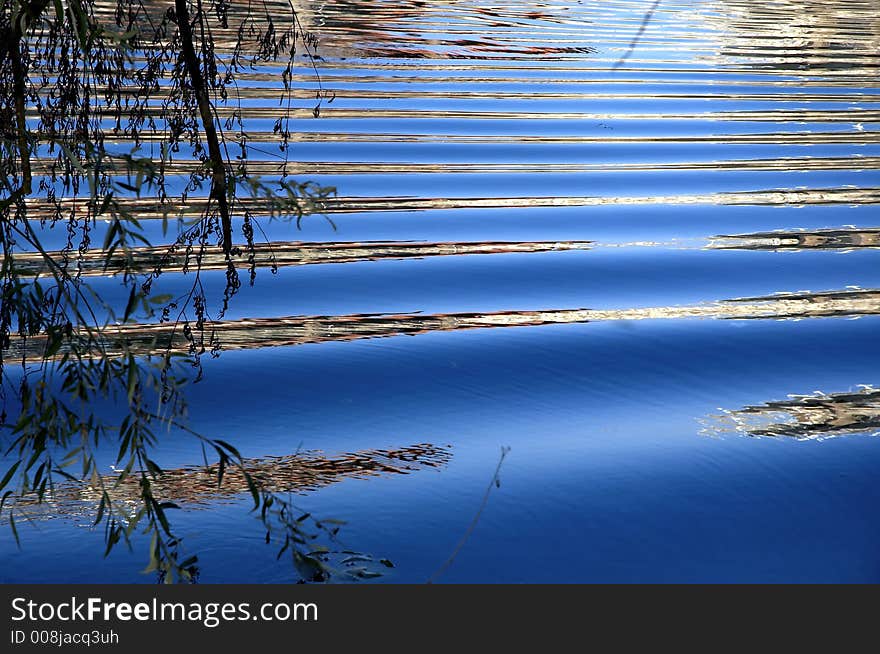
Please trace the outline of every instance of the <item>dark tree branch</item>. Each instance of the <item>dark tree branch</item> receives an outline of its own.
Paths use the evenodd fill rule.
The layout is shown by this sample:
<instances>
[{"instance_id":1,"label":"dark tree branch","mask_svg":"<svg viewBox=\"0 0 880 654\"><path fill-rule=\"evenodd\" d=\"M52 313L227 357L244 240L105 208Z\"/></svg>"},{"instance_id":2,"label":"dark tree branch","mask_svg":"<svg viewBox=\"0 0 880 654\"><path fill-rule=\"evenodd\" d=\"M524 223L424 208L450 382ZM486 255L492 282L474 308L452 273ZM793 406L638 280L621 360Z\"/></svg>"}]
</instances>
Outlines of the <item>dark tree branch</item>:
<instances>
[{"instance_id":1,"label":"dark tree branch","mask_svg":"<svg viewBox=\"0 0 880 654\"><path fill-rule=\"evenodd\" d=\"M9 52L13 77L14 105L16 128L16 138L21 168L21 193L26 196L32 192L31 184L32 178L26 119L25 94L25 75L21 59L21 35L18 29L12 29L13 37L18 37L10 46Z\"/></svg>"},{"instance_id":2,"label":"dark tree branch","mask_svg":"<svg viewBox=\"0 0 880 654\"><path fill-rule=\"evenodd\" d=\"M223 241L222 246L227 259L231 256L232 244L232 229L227 187L226 164L221 148L215 124L206 80L202 74L200 61L196 53L187 0L175 0L175 12L181 40L182 54L195 94L208 146L210 168L212 173L211 198L217 201L220 215Z\"/></svg>"},{"instance_id":3,"label":"dark tree branch","mask_svg":"<svg viewBox=\"0 0 880 654\"><path fill-rule=\"evenodd\" d=\"M32 179L26 117L26 75L21 56L22 42L26 28L38 20L49 4L49 0L36 0L30 3L21 2L21 14L12 17L11 24L4 35L0 44L0 62L9 57L13 83L16 141L20 159L22 178L19 195L26 196L32 192Z\"/></svg>"}]
</instances>

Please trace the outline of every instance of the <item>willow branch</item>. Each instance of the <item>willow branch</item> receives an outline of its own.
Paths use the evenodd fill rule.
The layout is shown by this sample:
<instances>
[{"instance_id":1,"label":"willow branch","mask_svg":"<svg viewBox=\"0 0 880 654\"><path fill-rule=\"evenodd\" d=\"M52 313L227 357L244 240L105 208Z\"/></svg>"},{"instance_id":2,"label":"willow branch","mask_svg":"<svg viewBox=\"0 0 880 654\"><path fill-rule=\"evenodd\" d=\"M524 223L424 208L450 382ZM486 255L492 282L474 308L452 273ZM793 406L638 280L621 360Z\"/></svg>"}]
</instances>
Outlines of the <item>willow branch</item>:
<instances>
[{"instance_id":1,"label":"willow branch","mask_svg":"<svg viewBox=\"0 0 880 654\"><path fill-rule=\"evenodd\" d=\"M192 84L203 126L208 147L210 168L212 173L211 198L217 201L221 220L224 255L229 259L232 248L232 229L227 187L226 164L221 148L215 124L206 80L202 74L201 63L196 53L187 0L175 0L175 13L181 39L182 55Z\"/></svg>"},{"instance_id":2,"label":"willow branch","mask_svg":"<svg viewBox=\"0 0 880 654\"><path fill-rule=\"evenodd\" d=\"M36 0L32 3L22 2L20 14L12 17L11 25L2 39L3 43L0 49L0 60L9 57L13 82L14 108L16 128L16 140L22 171L21 195L26 196L32 192L32 179L26 115L26 75L21 54L24 33L28 26L36 22L48 6L49 0Z\"/></svg>"}]
</instances>

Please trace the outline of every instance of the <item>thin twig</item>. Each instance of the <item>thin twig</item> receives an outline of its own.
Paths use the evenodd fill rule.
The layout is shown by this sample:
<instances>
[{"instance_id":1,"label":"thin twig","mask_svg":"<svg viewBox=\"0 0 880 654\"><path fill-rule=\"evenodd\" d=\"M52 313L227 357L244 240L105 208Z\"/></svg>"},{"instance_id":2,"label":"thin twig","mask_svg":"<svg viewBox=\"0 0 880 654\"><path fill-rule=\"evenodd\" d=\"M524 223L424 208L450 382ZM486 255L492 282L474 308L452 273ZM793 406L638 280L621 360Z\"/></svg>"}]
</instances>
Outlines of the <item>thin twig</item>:
<instances>
[{"instance_id":1,"label":"thin twig","mask_svg":"<svg viewBox=\"0 0 880 654\"><path fill-rule=\"evenodd\" d=\"M504 446L501 450L500 458L494 473L486 490L478 510L469 526L451 554L448 558L429 579L427 583L434 583L445 571L450 566L457 555L466 543L474 530L488 502L491 491L494 486L500 486L500 482L499 475L501 467L506 456L510 452L510 447Z\"/></svg>"},{"instance_id":2,"label":"thin twig","mask_svg":"<svg viewBox=\"0 0 880 654\"><path fill-rule=\"evenodd\" d=\"M616 71L631 55L646 29L659 5L661 0L656 0L649 10L643 17L640 27L638 31L630 43L626 52L615 63L611 69Z\"/></svg>"}]
</instances>

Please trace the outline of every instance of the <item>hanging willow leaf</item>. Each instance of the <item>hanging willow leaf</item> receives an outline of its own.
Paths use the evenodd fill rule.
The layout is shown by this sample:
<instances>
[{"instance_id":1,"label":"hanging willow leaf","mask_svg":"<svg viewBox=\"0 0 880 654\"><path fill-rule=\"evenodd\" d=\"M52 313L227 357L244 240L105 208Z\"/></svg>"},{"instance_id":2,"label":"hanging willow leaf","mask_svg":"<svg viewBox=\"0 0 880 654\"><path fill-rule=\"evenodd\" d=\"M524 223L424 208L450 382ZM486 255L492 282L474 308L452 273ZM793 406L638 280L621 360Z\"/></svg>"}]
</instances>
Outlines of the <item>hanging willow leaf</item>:
<instances>
[{"instance_id":1,"label":"hanging willow leaf","mask_svg":"<svg viewBox=\"0 0 880 654\"><path fill-rule=\"evenodd\" d=\"M53 492L55 474L68 483L86 484L99 496L94 525L104 524L105 554L139 530L152 536L149 569L166 582L195 580L197 558L184 552L165 512L177 506L159 498L164 472L154 459L159 432L174 428L216 448L218 486L230 467L245 478L257 514L272 537L297 553L315 537L305 529L321 525L246 472L239 449L225 440L210 441L186 427L186 385L202 377L201 354L220 354L223 344L211 329L213 304L222 305L220 318L241 285L234 257L254 250L254 234L263 231L253 218L234 226L230 209L243 199L262 207L269 218L300 222L335 194L335 189L285 179L264 181L234 163L248 160L245 140L236 155L232 141L221 142L216 103L233 99L239 72L279 59L292 72L297 41L308 44L309 57L318 41L303 30L291 5L289 16L274 16L271 30L249 8L232 18L225 0L174 0L174 10L143 19L139 2L121 0L115 13L93 0L39 0L11 5L2 0L0 52L0 116L4 133L0 143L0 236L3 248L0 313L0 384L14 389L6 350L20 334L41 344L20 385L21 415L0 421L13 435L9 452L19 454L0 482L0 490L18 480L20 492L35 492L41 502ZM222 294L210 299L197 280L184 299L150 294L152 285L172 258L184 251L189 272L199 272L203 255L219 248L226 260L227 284ZM189 354L161 354L156 361L137 357L114 323L132 321L142 312L147 320L158 314L191 344ZM180 217L181 228L156 269L138 278L137 248L152 246L133 201L153 199L165 233L169 216ZM181 149L191 149L203 159L181 191L170 168ZM128 294L109 293L81 273L85 266L116 275ZM212 23L234 31L233 19L243 23L230 53L212 41ZM47 250L35 225L52 227L69 239L60 252ZM286 152L291 137L289 114L275 122L281 151ZM19 250L38 255L38 273L17 264ZM116 453L114 475L104 475L98 452ZM326 574L312 568L321 563L304 558L300 562L311 581ZM10 488L0 499L0 512L18 498ZM318 79L316 117L327 94ZM116 500L134 487L136 505ZM242 129L240 114L233 113L228 129ZM58 465L50 457L53 452L66 452ZM18 543L17 525L10 512L10 526ZM233 238L243 238L247 245L234 249ZM111 408L126 400L121 417ZM132 144L128 153L117 145L126 139Z\"/></svg>"}]
</instances>

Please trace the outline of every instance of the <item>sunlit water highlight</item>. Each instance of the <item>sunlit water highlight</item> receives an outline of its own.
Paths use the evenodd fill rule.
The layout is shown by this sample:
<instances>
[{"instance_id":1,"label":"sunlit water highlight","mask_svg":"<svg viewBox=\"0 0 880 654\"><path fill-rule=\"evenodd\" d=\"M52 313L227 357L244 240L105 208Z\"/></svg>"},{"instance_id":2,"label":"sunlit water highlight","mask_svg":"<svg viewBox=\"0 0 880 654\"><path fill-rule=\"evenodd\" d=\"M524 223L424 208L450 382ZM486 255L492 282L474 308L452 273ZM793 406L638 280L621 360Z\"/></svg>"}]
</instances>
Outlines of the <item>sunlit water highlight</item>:
<instances>
[{"instance_id":1,"label":"sunlit water highlight","mask_svg":"<svg viewBox=\"0 0 880 654\"><path fill-rule=\"evenodd\" d=\"M235 443L256 469L275 471L276 488L302 493L301 506L317 515L349 521L340 534L345 545L395 562L379 581L423 582L450 554L475 513L503 446L512 448L476 530L440 580L449 582L880 581L880 460L877 335L880 324L880 222L880 21L874 2L785 0L766 5L744 0L661 1L635 0L566 2L307 2L301 15L321 38L317 65L327 100L312 118L316 80L307 66L298 71L291 173L339 188L327 211L338 228L311 216L300 232L285 223L265 224L270 243L257 253L281 266L236 298L218 332L228 345L192 393L192 427ZM169 436L157 458L174 473L165 488L184 508L178 520L201 560L203 582L290 582L295 573L265 545L241 486L216 494L204 478L197 445ZM67 488L53 505L39 509L18 553L9 535L0 538L0 581L142 581L143 553L119 551L102 560L102 533L84 527L91 501L85 489ZM241 103L256 174L277 173L273 139L279 71L268 68L246 74ZM122 334L149 352L162 328L136 325ZM189 285L178 257L161 281L168 291ZM207 259L206 283L221 289L224 275ZM136 201L143 218L161 217L150 198ZM162 251L144 249L136 259L149 271ZM100 275L100 265L84 258L83 275ZM193 166L184 156L173 165L181 175ZM112 293L118 280L96 280Z\"/></svg>"}]
</instances>

